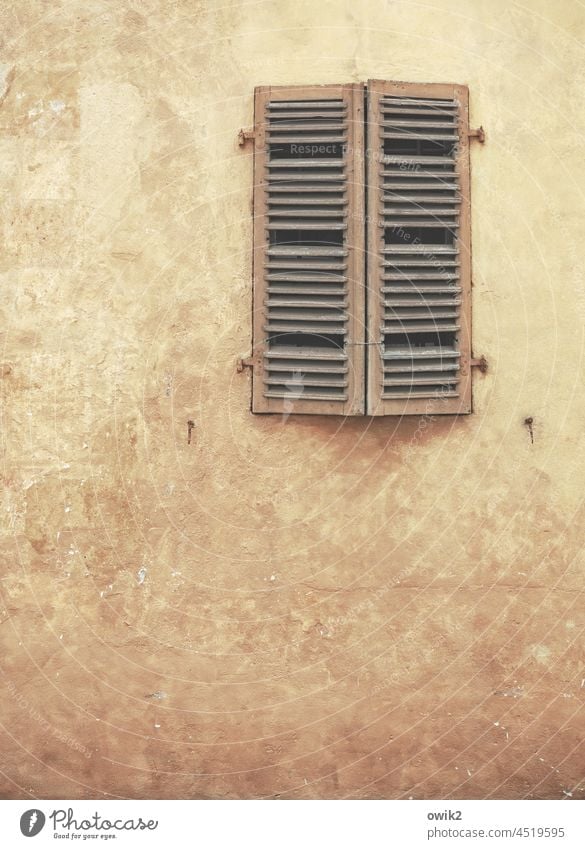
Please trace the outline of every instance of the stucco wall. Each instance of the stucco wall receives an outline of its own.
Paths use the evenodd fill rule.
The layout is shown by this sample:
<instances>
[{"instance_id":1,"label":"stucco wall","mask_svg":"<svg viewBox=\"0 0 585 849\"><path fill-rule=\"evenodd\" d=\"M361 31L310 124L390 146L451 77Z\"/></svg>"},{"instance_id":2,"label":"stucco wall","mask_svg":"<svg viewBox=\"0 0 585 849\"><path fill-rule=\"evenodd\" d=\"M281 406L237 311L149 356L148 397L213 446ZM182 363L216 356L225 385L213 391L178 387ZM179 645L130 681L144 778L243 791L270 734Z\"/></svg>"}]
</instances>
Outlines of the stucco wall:
<instances>
[{"instance_id":1,"label":"stucco wall","mask_svg":"<svg viewBox=\"0 0 585 849\"><path fill-rule=\"evenodd\" d=\"M585 109L585 10L577 3L319 1L253 2L7 0L2 11L3 96L0 108L2 457L0 790L3 796L257 797L585 797L582 742L584 729L583 495L585 402L582 377L585 294L582 255ZM369 78L462 82L470 86L472 123L487 128L487 144L472 146L474 352L489 357L490 372L474 377L474 415L433 421L251 416L249 374L236 374L236 359L251 349L251 147L237 148L238 128L252 124L254 85L356 82ZM534 443L523 421L534 418Z\"/></svg>"}]
</instances>

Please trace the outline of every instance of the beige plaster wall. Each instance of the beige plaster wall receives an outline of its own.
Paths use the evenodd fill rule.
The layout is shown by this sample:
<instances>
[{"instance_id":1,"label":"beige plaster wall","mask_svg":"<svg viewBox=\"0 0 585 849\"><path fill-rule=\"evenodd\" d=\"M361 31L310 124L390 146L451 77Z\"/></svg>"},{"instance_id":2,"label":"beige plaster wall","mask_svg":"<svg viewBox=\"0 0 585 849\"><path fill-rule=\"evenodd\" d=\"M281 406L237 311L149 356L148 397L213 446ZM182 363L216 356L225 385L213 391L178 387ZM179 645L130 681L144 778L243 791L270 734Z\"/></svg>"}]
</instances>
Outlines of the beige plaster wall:
<instances>
[{"instance_id":1,"label":"beige plaster wall","mask_svg":"<svg viewBox=\"0 0 585 849\"><path fill-rule=\"evenodd\" d=\"M223 3L188 0L6 0L1 11L0 86L2 473L0 560L0 791L4 797L563 797L584 798L583 497L585 396L583 391L585 120L584 8L576 2L304 0ZM472 147L474 350L490 361L490 373L474 379L475 414L441 421L255 417L250 414L250 377L235 372L236 359L250 350L252 154L237 147L236 131L252 122L254 85L358 82L369 77L469 84L473 124L486 127L488 143ZM522 421L534 417L534 443ZM188 445L187 420L196 423Z\"/></svg>"}]
</instances>

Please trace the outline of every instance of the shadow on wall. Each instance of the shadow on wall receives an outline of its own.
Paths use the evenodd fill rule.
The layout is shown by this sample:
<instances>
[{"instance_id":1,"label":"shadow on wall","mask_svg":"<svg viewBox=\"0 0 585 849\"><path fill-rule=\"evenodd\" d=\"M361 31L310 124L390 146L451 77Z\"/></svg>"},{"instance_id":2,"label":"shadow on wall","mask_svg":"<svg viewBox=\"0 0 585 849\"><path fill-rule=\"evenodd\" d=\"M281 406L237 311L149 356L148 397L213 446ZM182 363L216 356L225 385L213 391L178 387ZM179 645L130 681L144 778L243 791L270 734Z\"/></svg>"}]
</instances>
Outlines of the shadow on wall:
<instances>
[{"instance_id":1,"label":"shadow on wall","mask_svg":"<svg viewBox=\"0 0 585 849\"><path fill-rule=\"evenodd\" d=\"M266 428L290 427L302 434L332 438L337 434L345 436L354 435L356 442L367 436L385 444L391 443L394 447L415 443L424 444L434 439L445 439L454 431L467 430L471 424L469 416L461 415L441 415L430 411L423 414L407 416L360 416L350 417L323 415L308 415L250 414L251 418L262 421Z\"/></svg>"}]
</instances>

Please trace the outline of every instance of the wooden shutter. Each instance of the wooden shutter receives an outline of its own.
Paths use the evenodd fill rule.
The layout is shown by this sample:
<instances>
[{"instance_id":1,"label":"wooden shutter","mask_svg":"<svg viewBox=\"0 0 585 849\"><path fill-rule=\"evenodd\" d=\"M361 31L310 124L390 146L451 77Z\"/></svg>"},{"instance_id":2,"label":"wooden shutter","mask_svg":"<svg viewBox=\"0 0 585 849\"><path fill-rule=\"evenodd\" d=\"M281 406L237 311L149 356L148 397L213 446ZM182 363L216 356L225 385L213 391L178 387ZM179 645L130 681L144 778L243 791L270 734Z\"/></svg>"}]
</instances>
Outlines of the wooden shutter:
<instances>
[{"instance_id":1,"label":"wooden shutter","mask_svg":"<svg viewBox=\"0 0 585 849\"><path fill-rule=\"evenodd\" d=\"M254 271L253 412L356 415L364 412L365 331L364 242L364 176L355 163L363 164L364 88L361 84L340 86L264 87L255 90Z\"/></svg>"},{"instance_id":2,"label":"wooden shutter","mask_svg":"<svg viewBox=\"0 0 585 849\"><path fill-rule=\"evenodd\" d=\"M467 87L448 84L417 84L370 81L368 85L368 143L367 185L368 199L368 282L367 311L369 327L368 388L368 411L369 415L471 413L470 342L471 297L468 93Z\"/></svg>"}]
</instances>

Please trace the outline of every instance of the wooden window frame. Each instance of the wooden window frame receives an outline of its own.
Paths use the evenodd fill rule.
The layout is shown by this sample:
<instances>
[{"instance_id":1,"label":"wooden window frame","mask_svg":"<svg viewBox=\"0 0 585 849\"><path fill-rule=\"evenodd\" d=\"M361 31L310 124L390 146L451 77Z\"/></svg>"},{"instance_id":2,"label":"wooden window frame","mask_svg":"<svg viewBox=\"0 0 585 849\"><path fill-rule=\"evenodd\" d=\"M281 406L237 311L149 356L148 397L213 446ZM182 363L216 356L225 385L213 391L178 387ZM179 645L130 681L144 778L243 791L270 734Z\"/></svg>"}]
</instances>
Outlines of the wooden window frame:
<instances>
[{"instance_id":1,"label":"wooden window frame","mask_svg":"<svg viewBox=\"0 0 585 849\"><path fill-rule=\"evenodd\" d=\"M252 412L278 414L395 416L451 414L458 415L472 412L471 347L471 248L469 131L469 94L467 86L442 83L415 83L369 80L366 84L291 86L262 86L255 89L254 156L253 352L248 364L253 366L252 391ZM345 243L349 249L347 275L348 321L345 342L348 370L347 400L343 401L296 399L292 402L264 396L267 350L267 287L266 272L268 237L266 106L270 101L313 100L343 98L348 103L346 178L348 209ZM378 158L372 154L372 140L377 136L380 124L380 98L385 95L456 99L458 106L458 139L456 169L461 200L457 243L460 265L461 303L459 309L458 349L460 354L458 397L432 397L383 400L380 332L382 307L379 238L380 175ZM365 129L367 124L369 151L365 149Z\"/></svg>"}]
</instances>

